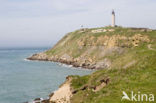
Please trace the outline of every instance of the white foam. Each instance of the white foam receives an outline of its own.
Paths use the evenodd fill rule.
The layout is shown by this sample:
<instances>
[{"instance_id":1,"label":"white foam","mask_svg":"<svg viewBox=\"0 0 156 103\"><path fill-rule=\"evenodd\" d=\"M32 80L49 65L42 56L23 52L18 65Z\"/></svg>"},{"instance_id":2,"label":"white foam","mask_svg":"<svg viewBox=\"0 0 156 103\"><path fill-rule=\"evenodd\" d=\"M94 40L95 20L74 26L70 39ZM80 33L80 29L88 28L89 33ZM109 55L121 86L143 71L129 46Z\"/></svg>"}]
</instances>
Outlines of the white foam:
<instances>
[{"instance_id":1,"label":"white foam","mask_svg":"<svg viewBox=\"0 0 156 103\"><path fill-rule=\"evenodd\" d=\"M30 61L32 60L24 59L24 61Z\"/></svg>"}]
</instances>

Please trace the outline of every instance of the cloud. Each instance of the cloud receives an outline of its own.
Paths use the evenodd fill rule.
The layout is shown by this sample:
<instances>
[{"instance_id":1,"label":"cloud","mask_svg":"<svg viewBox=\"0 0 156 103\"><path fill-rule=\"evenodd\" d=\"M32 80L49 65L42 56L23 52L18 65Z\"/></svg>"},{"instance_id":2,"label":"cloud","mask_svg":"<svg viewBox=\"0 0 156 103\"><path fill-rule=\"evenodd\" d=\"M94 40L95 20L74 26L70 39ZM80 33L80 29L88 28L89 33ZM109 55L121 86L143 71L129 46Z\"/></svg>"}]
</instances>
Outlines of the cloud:
<instances>
[{"instance_id":1,"label":"cloud","mask_svg":"<svg viewBox=\"0 0 156 103\"><path fill-rule=\"evenodd\" d=\"M39 46L43 45L45 46L49 46L59 40L64 35L68 32L72 31L76 29L79 29L82 24L85 27L99 27L109 25L111 22L111 10L115 8L117 23L118 25L127 26L156 28L156 15L155 11L156 7L156 0L0 0L0 47L5 46L23 46L21 45L28 46Z\"/></svg>"}]
</instances>

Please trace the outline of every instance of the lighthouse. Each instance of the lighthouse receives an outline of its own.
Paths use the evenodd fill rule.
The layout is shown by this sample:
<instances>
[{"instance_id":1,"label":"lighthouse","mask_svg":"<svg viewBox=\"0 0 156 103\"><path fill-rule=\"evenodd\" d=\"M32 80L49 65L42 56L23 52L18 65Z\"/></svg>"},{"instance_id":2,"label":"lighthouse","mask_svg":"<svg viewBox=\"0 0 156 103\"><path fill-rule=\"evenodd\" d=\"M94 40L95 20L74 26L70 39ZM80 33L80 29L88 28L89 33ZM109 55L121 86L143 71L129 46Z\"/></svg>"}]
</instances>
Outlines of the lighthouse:
<instances>
[{"instance_id":1,"label":"lighthouse","mask_svg":"<svg viewBox=\"0 0 156 103\"><path fill-rule=\"evenodd\" d=\"M112 27L115 27L115 13L113 9L112 12Z\"/></svg>"}]
</instances>

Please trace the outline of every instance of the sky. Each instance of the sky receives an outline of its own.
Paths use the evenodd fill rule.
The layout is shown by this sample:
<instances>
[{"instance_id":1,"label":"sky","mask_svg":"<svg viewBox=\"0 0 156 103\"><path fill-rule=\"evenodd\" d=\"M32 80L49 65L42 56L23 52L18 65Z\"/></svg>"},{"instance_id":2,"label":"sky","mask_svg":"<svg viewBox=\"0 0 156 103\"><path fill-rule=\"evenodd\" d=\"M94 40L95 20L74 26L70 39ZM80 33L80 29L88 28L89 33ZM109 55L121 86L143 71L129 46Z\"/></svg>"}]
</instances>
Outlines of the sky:
<instances>
[{"instance_id":1,"label":"sky","mask_svg":"<svg viewBox=\"0 0 156 103\"><path fill-rule=\"evenodd\" d=\"M111 12L114 8L116 15L116 24L121 26L128 27L144 27L154 29L156 29L156 0L0 0L0 48L11 47L51 47L67 33L81 28L81 24L85 27L83 28L102 27L107 26L111 24Z\"/></svg>"}]
</instances>

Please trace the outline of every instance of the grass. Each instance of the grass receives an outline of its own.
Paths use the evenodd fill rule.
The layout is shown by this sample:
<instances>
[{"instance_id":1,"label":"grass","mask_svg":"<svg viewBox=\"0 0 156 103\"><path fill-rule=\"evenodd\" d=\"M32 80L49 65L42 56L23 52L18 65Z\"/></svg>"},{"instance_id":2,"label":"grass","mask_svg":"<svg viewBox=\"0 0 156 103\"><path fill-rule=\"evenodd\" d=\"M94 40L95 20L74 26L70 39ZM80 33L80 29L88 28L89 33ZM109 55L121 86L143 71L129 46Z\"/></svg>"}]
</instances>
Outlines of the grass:
<instances>
[{"instance_id":1,"label":"grass","mask_svg":"<svg viewBox=\"0 0 156 103\"><path fill-rule=\"evenodd\" d=\"M89 75L80 77L81 76L73 76L72 84L71 85L74 90L79 89L86 85L91 86L96 86L100 84L99 80L106 78L110 78L110 81L106 87L97 92L93 92L92 90L88 89L81 91L77 92L71 99L71 103L130 103L132 102L128 101L123 101L121 102L122 92L123 91L130 95L130 92L133 91L136 93L139 91L142 93L152 93L156 96L156 51L154 50L150 50L148 47L149 44L151 44L151 48L156 49L156 31L146 31L134 30L129 28L115 27L117 28L107 27L98 28L88 29L85 31L81 32L81 30L78 30L74 32L72 32L67 35L56 44L57 45L53 47L53 49L47 51L46 54L50 56L55 55L62 56L63 54L67 54L73 57L74 58L78 58L82 56L86 56L95 57L97 58L93 60L95 62L104 60L106 58L112 61L111 69L109 69L99 70ZM150 42L141 42L140 41L139 46L135 47L131 45L128 47L122 47L123 50L124 48L124 53L119 53L116 51L113 52L103 56L101 56L101 52L102 54L104 50L99 47L101 42L97 42L98 40L99 38L103 38L105 36L112 37L113 35L117 35L129 37L136 35L137 34L145 35L150 38ZM91 31L97 29L114 29L114 31L112 32L92 33ZM91 44L95 42L97 41L96 47L97 48L93 49L91 47L86 44ZM132 42L133 41L120 40L122 41L118 40L119 44L122 45L128 42ZM78 42L79 42L82 41L87 45L82 48L79 47ZM125 70L124 66L131 63L133 61L135 61L134 64L129 65ZM147 103L145 102L140 102L143 103Z\"/></svg>"},{"instance_id":2,"label":"grass","mask_svg":"<svg viewBox=\"0 0 156 103\"><path fill-rule=\"evenodd\" d=\"M144 44L141 46L128 51L127 54L117 58L118 59L113 62L117 62L115 66L112 69L108 70L100 70L88 76L80 77L74 79L72 83L72 87L77 89L84 85L88 85L93 86L98 85L98 81L99 81L103 78L109 77L110 79L110 83L105 87L99 91L95 93L90 90L81 91L74 95L71 100L72 102L73 103L121 103L122 91L124 91L128 94L130 95L130 92L133 91L137 94L139 90L142 93L151 93L155 95L156 95L156 52L147 49L145 44ZM133 59L139 61L134 65L126 69L124 69L120 66L117 64L122 64L123 66L125 60L130 60ZM122 103L132 103L129 101L122 101ZM90 77L88 78L86 80L86 77ZM140 102L143 103L147 103L145 102ZM84 81L86 82L81 82Z\"/></svg>"},{"instance_id":3,"label":"grass","mask_svg":"<svg viewBox=\"0 0 156 103\"><path fill-rule=\"evenodd\" d=\"M77 85L80 81L81 86L87 84L92 84L96 85L96 83L99 77L100 78L106 76L110 77L111 82L105 87L103 89L96 93L89 90L82 91L73 96L71 100L72 100L72 103L108 103L106 102L113 103L121 103L122 91L124 91L129 94L132 90L133 91L137 94L139 90L142 93L151 93L155 95L156 95L156 68L153 68L150 66L145 65L140 68L134 67L126 69L121 69L105 70L100 71L93 73L95 74L89 75L91 76L89 80L88 81L87 79L88 83L84 82L83 83L85 84L82 84L81 80L85 80L84 77L78 78L74 80L74 82L72 82L72 86L76 87L74 88L80 87L80 84L78 87ZM125 101L122 103L129 103L129 101ZM76 80L78 82L75 82ZM90 81L92 83L89 83ZM82 102L79 101L81 100ZM87 97L86 95L87 93ZM146 103L145 101L144 103ZM81 98L82 97L84 98Z\"/></svg>"},{"instance_id":4,"label":"grass","mask_svg":"<svg viewBox=\"0 0 156 103\"><path fill-rule=\"evenodd\" d=\"M100 46L102 41L100 42L98 42L98 38L104 38L102 37L106 36L110 37L114 35L119 35L123 36L121 35L128 37L132 36L136 34L148 35L151 39L156 38L155 34L156 32L156 31L146 32L142 32L138 30L134 31L130 30L132 29L119 27L114 28L110 27L101 27L103 28L98 28L88 29L85 31L81 32L81 30L78 30L74 32L69 33L62 38L53 48L53 49L47 51L46 54L51 56L52 55L58 55L62 56L61 55L66 53L67 55L70 51L71 52L70 56L74 56L74 58L76 58L82 55L82 54L87 50L82 48L82 50L80 50L78 45L76 44L79 42L83 40L84 40L84 42L87 46L87 44L91 44L95 43L95 45L99 45ZM108 32L94 33L90 32L93 30L97 30L95 29L114 29L114 31L112 32ZM119 40L120 45L122 45L128 41L123 40ZM92 37L93 39L93 40L91 39Z\"/></svg>"}]
</instances>

